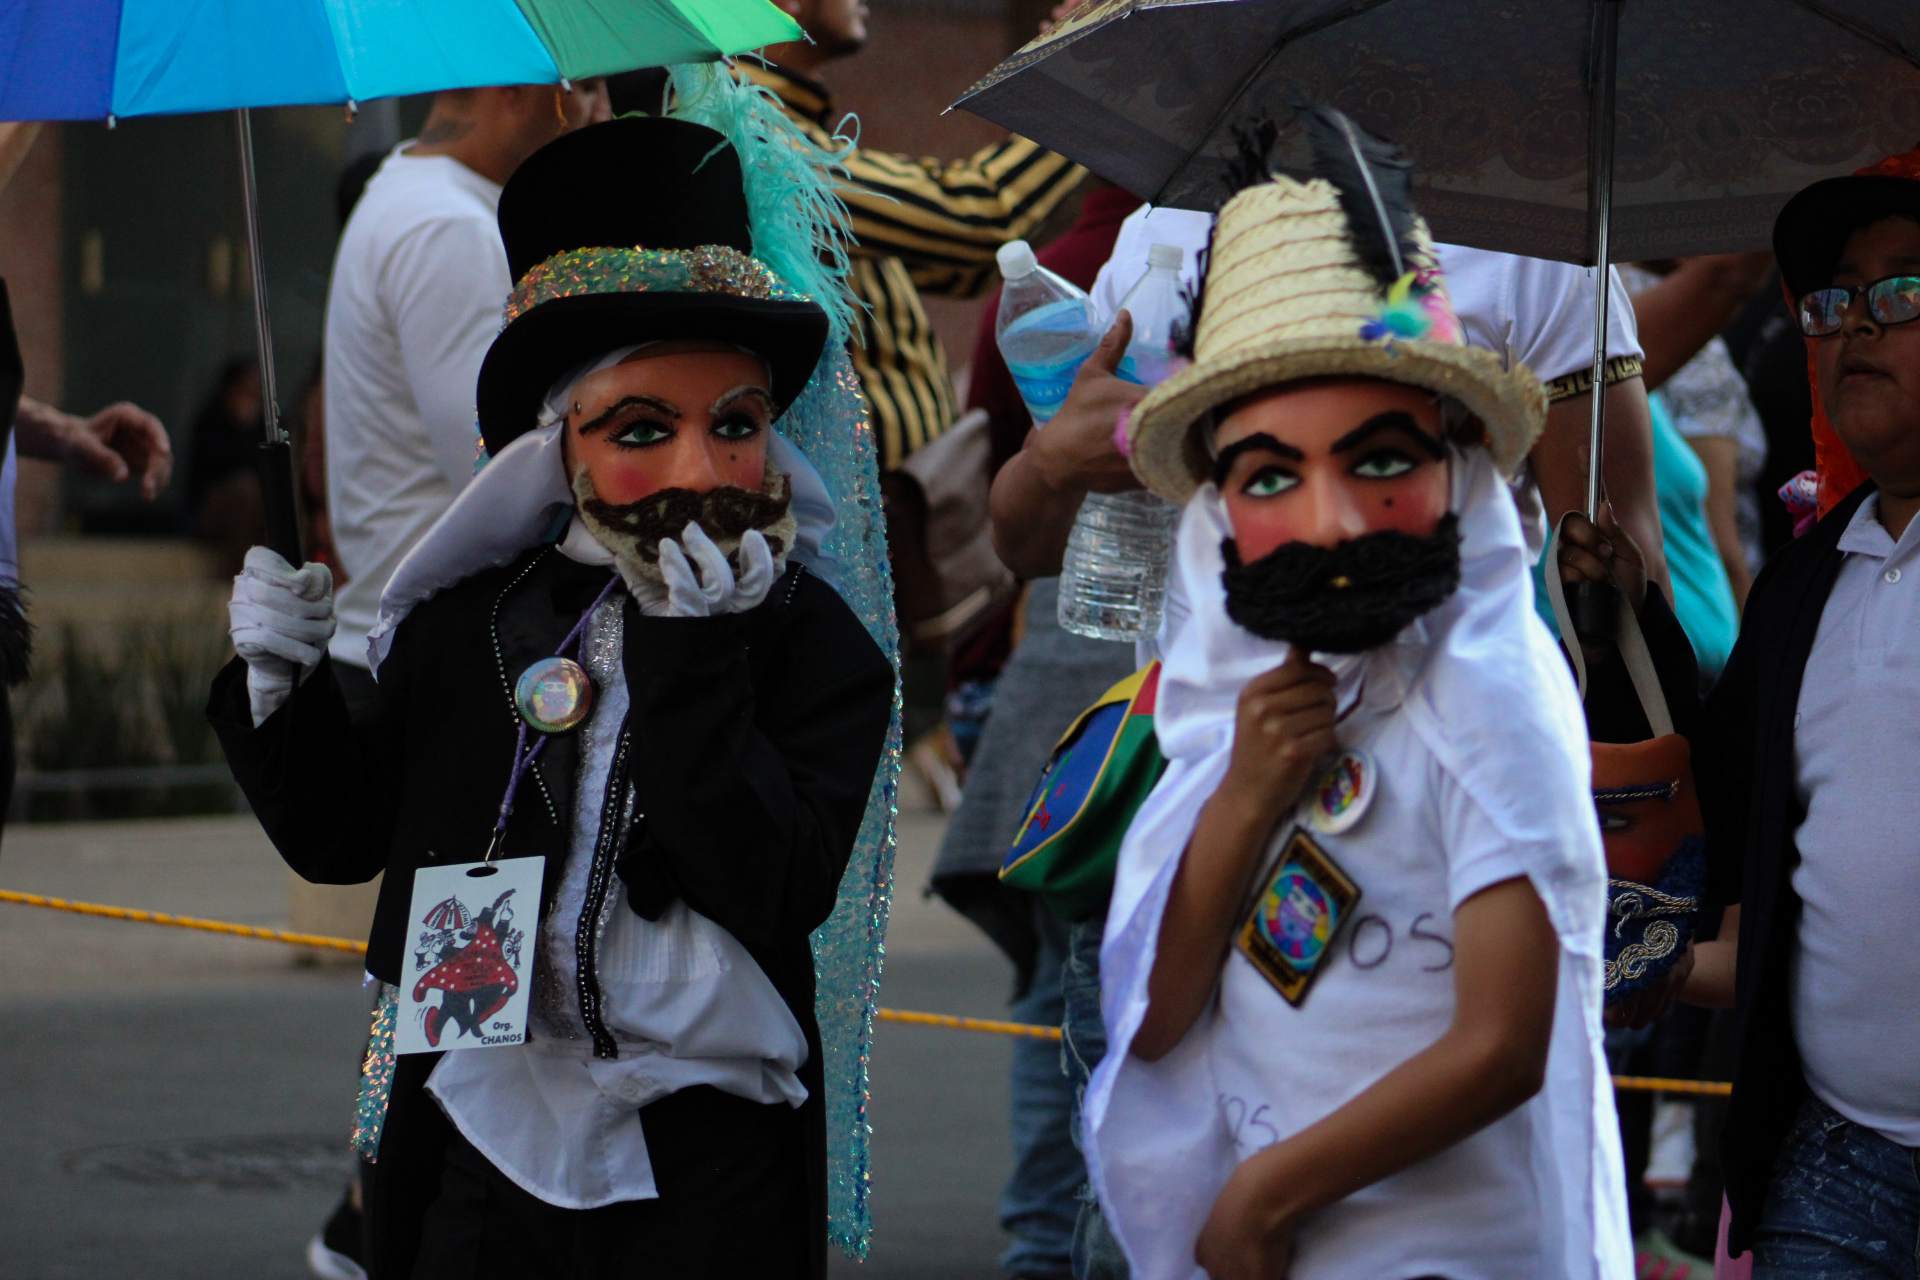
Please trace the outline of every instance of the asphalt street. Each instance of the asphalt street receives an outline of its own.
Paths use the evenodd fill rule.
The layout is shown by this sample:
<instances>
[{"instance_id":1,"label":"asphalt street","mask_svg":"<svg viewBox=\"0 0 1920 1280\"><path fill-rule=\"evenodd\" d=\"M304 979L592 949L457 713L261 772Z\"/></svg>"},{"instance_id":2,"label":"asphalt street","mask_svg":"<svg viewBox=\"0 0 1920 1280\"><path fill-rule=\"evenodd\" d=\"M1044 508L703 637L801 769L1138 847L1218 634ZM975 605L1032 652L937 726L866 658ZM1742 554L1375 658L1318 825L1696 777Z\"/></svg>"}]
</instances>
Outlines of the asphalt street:
<instances>
[{"instance_id":1,"label":"asphalt street","mask_svg":"<svg viewBox=\"0 0 1920 1280\"><path fill-rule=\"evenodd\" d=\"M275 944L199 936L142 924L89 920L0 903L0 1126L8 1156L0 1165L0 1280L297 1280L307 1274L301 1251L337 1199L348 1164L345 1141L366 1009L356 969L299 967ZM872 1063L874 1241L866 1263L834 1259L835 1280L991 1280L1004 1239L995 1224L994 1203L1010 1162L1006 1117L1008 1042L1001 1037L882 1023ZM12 828L0 853L0 887L263 924L285 919L286 874L249 818ZM906 814L882 1003L981 1016L1004 1016L1011 968L961 919L918 896L941 826L935 814Z\"/></svg>"}]
</instances>

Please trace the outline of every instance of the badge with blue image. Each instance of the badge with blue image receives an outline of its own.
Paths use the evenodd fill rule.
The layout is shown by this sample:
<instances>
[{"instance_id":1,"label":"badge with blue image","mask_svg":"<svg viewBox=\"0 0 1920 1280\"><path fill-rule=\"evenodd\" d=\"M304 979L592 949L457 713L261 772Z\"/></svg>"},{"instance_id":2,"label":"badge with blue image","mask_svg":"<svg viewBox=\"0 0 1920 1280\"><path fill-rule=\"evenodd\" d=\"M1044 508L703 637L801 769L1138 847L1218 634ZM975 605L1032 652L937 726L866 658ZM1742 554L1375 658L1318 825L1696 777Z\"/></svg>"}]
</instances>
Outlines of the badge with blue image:
<instances>
[{"instance_id":1,"label":"badge with blue image","mask_svg":"<svg viewBox=\"0 0 1920 1280\"><path fill-rule=\"evenodd\" d=\"M1361 889L1304 830L1295 829L1288 838L1275 869L1239 933L1236 946L1289 1003L1298 1008L1304 1001L1312 983L1331 955L1332 945L1361 896Z\"/></svg>"}]
</instances>

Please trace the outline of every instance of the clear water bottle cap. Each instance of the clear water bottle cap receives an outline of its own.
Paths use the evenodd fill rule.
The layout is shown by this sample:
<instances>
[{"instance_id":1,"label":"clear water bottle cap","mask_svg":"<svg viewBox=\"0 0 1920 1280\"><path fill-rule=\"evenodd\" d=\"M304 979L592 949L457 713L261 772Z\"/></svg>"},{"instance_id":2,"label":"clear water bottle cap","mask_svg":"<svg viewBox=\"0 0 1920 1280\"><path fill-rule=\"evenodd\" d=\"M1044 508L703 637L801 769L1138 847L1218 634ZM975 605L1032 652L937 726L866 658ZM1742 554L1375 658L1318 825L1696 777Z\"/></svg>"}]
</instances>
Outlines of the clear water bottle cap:
<instances>
[{"instance_id":1,"label":"clear water bottle cap","mask_svg":"<svg viewBox=\"0 0 1920 1280\"><path fill-rule=\"evenodd\" d=\"M998 265L1004 278L1008 280L1015 280L1032 273L1037 267L1037 259L1030 245L1025 240L1015 240L1000 246L996 255Z\"/></svg>"},{"instance_id":2,"label":"clear water bottle cap","mask_svg":"<svg viewBox=\"0 0 1920 1280\"><path fill-rule=\"evenodd\" d=\"M1150 269L1168 269L1178 272L1184 264L1184 251L1180 246L1156 243L1151 245L1148 255L1148 264Z\"/></svg>"}]
</instances>

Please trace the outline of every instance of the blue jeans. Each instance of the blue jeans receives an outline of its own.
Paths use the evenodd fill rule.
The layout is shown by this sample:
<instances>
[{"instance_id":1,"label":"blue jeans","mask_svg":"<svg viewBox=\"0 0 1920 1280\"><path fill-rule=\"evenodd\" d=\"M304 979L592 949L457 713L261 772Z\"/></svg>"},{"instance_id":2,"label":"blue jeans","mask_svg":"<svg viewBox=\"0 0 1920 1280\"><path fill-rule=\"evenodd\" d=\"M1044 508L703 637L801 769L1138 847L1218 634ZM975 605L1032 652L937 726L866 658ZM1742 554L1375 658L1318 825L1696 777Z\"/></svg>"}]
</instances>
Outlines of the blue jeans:
<instances>
[{"instance_id":1,"label":"blue jeans","mask_svg":"<svg viewBox=\"0 0 1920 1280\"><path fill-rule=\"evenodd\" d=\"M1753 1280L1915 1280L1920 1273L1920 1151L1895 1144L1876 1132L1849 1121L1810 1095L1785 1142L1772 1174L1753 1250Z\"/></svg>"},{"instance_id":2,"label":"blue jeans","mask_svg":"<svg viewBox=\"0 0 1920 1280\"><path fill-rule=\"evenodd\" d=\"M1013 1044L1010 1085L1010 1123L1015 1150L1015 1166L1001 1194L999 1224L1014 1240L998 1260L1005 1272L1017 1277L1065 1277L1068 1273L1078 1207L1078 1193L1086 1178L1074 1131L1075 1092L1062 1068L1061 1048L1049 1040L1020 1036ZM1063 1015L1062 972L1067 940L1067 927L1035 904L1040 944L1032 985L1011 1008L1012 1020L1039 1025L1060 1025Z\"/></svg>"},{"instance_id":3,"label":"blue jeans","mask_svg":"<svg viewBox=\"0 0 1920 1280\"><path fill-rule=\"evenodd\" d=\"M1091 1074L1106 1054L1107 1042L1101 1007L1100 953L1105 919L1098 917L1072 925L1061 983L1064 1007L1062 1061L1071 1083L1073 1099L1072 1130L1076 1146L1081 1145L1081 1104ZM1072 1248L1072 1273L1075 1280L1128 1280L1130 1267L1106 1223L1090 1184L1083 1182Z\"/></svg>"}]
</instances>

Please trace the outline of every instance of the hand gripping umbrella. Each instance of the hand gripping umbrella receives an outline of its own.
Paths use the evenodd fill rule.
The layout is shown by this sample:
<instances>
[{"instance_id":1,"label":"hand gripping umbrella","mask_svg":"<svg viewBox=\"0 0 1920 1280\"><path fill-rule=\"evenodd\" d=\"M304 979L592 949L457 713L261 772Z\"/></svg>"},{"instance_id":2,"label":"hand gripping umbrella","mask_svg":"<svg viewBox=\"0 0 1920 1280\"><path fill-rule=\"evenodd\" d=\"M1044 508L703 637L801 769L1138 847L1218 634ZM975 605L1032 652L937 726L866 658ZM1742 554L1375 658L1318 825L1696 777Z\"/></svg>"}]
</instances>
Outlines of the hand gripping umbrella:
<instances>
[{"instance_id":1,"label":"hand gripping umbrella","mask_svg":"<svg viewBox=\"0 0 1920 1280\"><path fill-rule=\"evenodd\" d=\"M1309 157L1290 102L1326 102L1412 154L1419 205L1440 241L1586 264L1767 248L1779 206L1809 182L1850 172L1920 138L1920 8L1913 0L1094 0L990 72L955 104L1054 149L1158 205L1213 210L1242 125L1267 118L1279 125L1279 165L1305 177ZM1587 503L1589 517L1600 503L1604 395L1593 395ZM1594 386L1603 388L1608 297L1604 272L1596 272ZM1612 602L1596 600L1600 617L1612 622Z\"/></svg>"},{"instance_id":2,"label":"hand gripping umbrella","mask_svg":"<svg viewBox=\"0 0 1920 1280\"><path fill-rule=\"evenodd\" d=\"M0 121L107 120L128 116L235 110L266 428L262 475L270 547L297 566L302 559L296 514L290 441L279 420L248 108L339 103L351 110L358 101L458 88L511 84L557 84L647 66L714 59L802 36L798 27L767 0L0 0Z\"/></svg>"}]
</instances>

